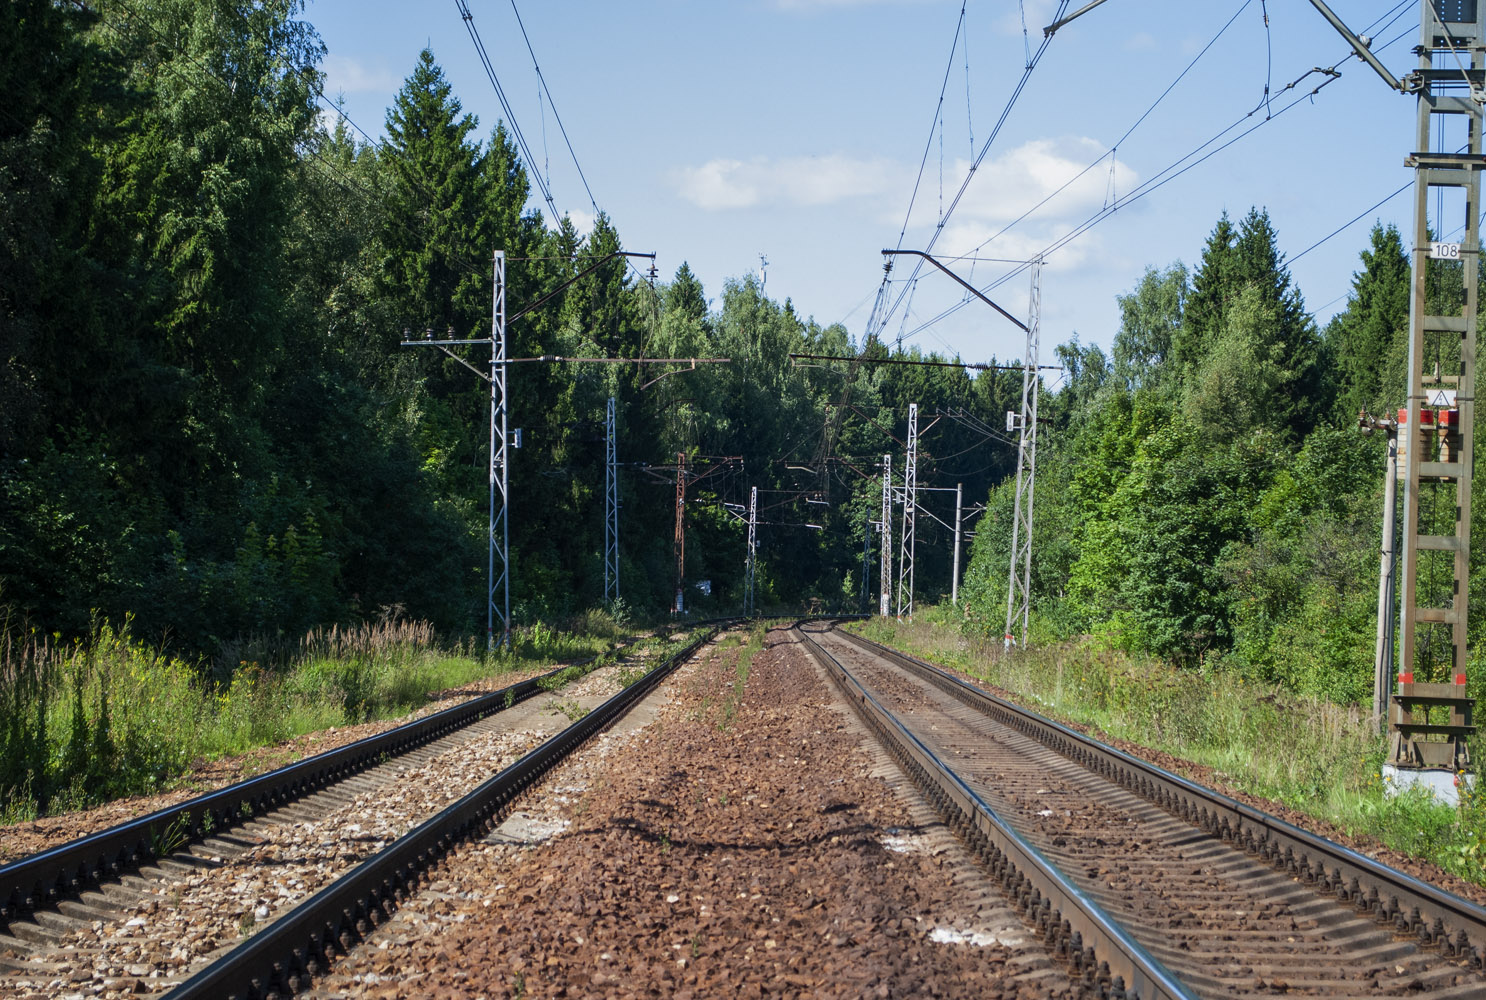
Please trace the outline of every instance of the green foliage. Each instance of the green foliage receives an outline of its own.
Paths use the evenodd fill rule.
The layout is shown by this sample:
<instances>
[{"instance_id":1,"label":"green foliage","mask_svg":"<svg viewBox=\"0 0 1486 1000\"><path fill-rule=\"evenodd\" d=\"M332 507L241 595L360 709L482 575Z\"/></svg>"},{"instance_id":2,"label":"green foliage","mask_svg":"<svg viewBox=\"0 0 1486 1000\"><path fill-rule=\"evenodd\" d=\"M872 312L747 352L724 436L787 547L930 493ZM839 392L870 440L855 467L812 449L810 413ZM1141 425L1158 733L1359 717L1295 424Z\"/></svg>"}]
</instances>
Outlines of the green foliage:
<instances>
[{"instance_id":1,"label":"green foliage","mask_svg":"<svg viewBox=\"0 0 1486 1000\"><path fill-rule=\"evenodd\" d=\"M1400 324L1407 319L1407 265L1395 231L1375 229L1348 308L1319 339L1283 264L1267 214L1253 209L1236 225L1221 217L1191 278L1179 262L1163 272L1149 269L1135 290L1120 298L1121 324L1107 369L1074 341L1057 349L1069 384L1043 409L1053 417L1040 454L1036 512L1040 554L1033 573L1034 635L1047 639L1093 635L1099 644L1346 702L1366 702L1371 690L1382 464L1380 443L1358 435L1352 422L1358 407L1384 408L1402 380ZM1005 482L992 490L965 576L967 626L999 637L1004 617L1011 509L1010 486ZM1433 294L1446 304L1448 280Z\"/></svg>"},{"instance_id":2,"label":"green foliage","mask_svg":"<svg viewBox=\"0 0 1486 1000\"><path fill-rule=\"evenodd\" d=\"M1375 224L1370 234L1370 247L1361 252L1363 267L1354 277L1348 308L1329 323L1324 335L1325 348L1337 381L1336 417L1339 422L1351 422L1362 410L1384 415L1401 404L1406 377L1406 351L1409 308L1409 262L1397 227Z\"/></svg>"},{"instance_id":3,"label":"green foliage","mask_svg":"<svg viewBox=\"0 0 1486 1000\"><path fill-rule=\"evenodd\" d=\"M1191 292L1188 271L1178 261L1163 272L1149 267L1137 288L1129 294L1117 297L1122 320L1113 340L1113 370L1129 391L1158 388L1169 367L1173 347L1179 335L1186 301Z\"/></svg>"},{"instance_id":4,"label":"green foliage","mask_svg":"<svg viewBox=\"0 0 1486 1000\"><path fill-rule=\"evenodd\" d=\"M231 754L293 738L305 732L401 715L426 703L431 693L445 691L504 671L553 662L553 652L593 655L603 639L554 632L528 654L490 659L475 656L469 645L446 647L427 623L390 619L374 625L315 630L305 635L276 669L249 660L234 665L221 683L209 682L201 668L139 642L126 627L96 626L89 640L60 643L53 637L9 635L0 650L0 810L11 816L86 807L111 798L163 790L196 759ZM563 682L587 672L574 667Z\"/></svg>"},{"instance_id":5,"label":"green foliage","mask_svg":"<svg viewBox=\"0 0 1486 1000\"><path fill-rule=\"evenodd\" d=\"M878 520L882 454L898 452L910 403L942 417L918 459L920 482L962 483L967 506L987 498L964 575L965 613L974 628L999 636L1004 624L1014 451L984 442L1022 395L1018 371L791 361L790 354L894 356L887 344L802 316L747 276L708 293L685 263L667 284L635 279L614 221L600 214L589 231L528 209L530 178L503 123L482 133L430 51L420 53L386 115L388 142L374 149L314 112L322 48L298 1L145 0L133 11L17 0L0 15L0 77L11 100L0 133L0 569L14 643L34 624L55 637L6 691L4 787L42 799L97 795L113 773L164 774L176 765L126 709L120 672L79 674L57 650L107 647L95 622L127 622L190 687L210 689L221 742L280 735L310 716L361 719L413 699L436 667L353 650L322 656L294 647L294 635L341 635L393 607L450 635L481 635L487 608L488 387L454 357L399 346L405 330L481 338L490 330L491 249L505 250L511 356L731 358L726 366L515 365L509 377L510 420L525 439L510 468L511 581L519 656L571 654L556 621L609 637L666 611L674 594L675 460L701 474L708 456L737 456L687 485L685 568L696 615L723 614L742 605L746 530L728 510L760 487L756 600L763 609L873 607ZM1346 313L1319 338L1285 266L1267 213L1218 220L1195 268L1150 269L1125 297L1110 354L1074 340L1056 348L1064 384L1043 391L1033 590L1038 637L1081 635L1188 665L1230 663L1247 677L1358 698L1368 637L1368 550L1376 544L1376 446L1358 446L1324 419L1355 406L1389 406L1399 360L1402 251L1396 232L1376 230ZM915 575L918 602L950 593L949 494L921 496ZM618 403L621 602L602 612L605 403ZM1438 270L1429 301L1449 305L1454 271ZM461 359L479 369L489 359L473 347ZM900 349L899 360L950 360Z\"/></svg>"},{"instance_id":6,"label":"green foliage","mask_svg":"<svg viewBox=\"0 0 1486 1000\"><path fill-rule=\"evenodd\" d=\"M131 17L107 3L90 12L28 2L7 8L18 118L0 127L4 297L0 424L0 580L18 613L70 638L86 636L95 610L188 656L214 657L224 683L238 663L223 650L255 644L269 649L313 627L358 622L394 605L458 634L484 626L488 389L456 358L400 347L404 331L483 337L490 328L491 248L504 249L511 355L732 358L731 364L687 370L608 366L517 366L509 378L510 415L526 442L511 470L511 575L517 625L569 620L602 601L603 412L614 396L625 462L658 466L683 455L740 455L743 464L696 486L688 501L687 579L713 581L697 613L722 613L742 603L742 531L720 507L747 489L811 489L820 503L777 510L760 529L759 605L858 602L859 548L850 541L875 514L875 458L902 436L908 402L994 424L1017 391L1014 378L955 370L793 365L791 352L846 354L854 348L846 328L824 327L767 297L752 277L726 284L714 309L688 266L659 288L633 279L614 223L601 214L588 233L526 208L531 183L503 123L481 136L431 52L421 52L386 115L387 143L361 146L343 120L320 124L313 102L322 47L295 0L238 8L221 1L146 0ZM616 628L667 609L674 585L670 488L627 463L619 478L626 507ZM921 528L920 591L949 591L948 533L931 522ZM849 461L808 483L777 462L781 443L806 462L830 422L831 454ZM1010 463L1001 454L956 473L971 497L985 494ZM346 713L362 703L362 669L351 664L314 683L342 691ZM957 424L944 432L946 454L968 454L980 439ZM1096 351L1082 354L1091 387L1107 365Z\"/></svg>"}]
</instances>

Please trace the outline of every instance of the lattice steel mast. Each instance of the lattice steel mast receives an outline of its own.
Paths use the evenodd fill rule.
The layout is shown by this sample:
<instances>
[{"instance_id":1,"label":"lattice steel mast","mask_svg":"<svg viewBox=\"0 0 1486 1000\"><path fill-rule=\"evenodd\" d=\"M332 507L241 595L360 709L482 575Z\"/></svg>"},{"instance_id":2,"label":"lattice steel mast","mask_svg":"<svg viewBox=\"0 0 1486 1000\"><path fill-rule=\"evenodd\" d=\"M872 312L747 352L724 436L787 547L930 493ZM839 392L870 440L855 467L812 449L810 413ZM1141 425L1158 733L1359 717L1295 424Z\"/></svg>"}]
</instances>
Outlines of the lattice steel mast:
<instances>
[{"instance_id":1,"label":"lattice steel mast","mask_svg":"<svg viewBox=\"0 0 1486 1000\"><path fill-rule=\"evenodd\" d=\"M906 616L911 618L913 611L914 564L916 543L916 465L918 441L918 404L909 404L904 483L904 508L899 569L897 615L900 619Z\"/></svg>"},{"instance_id":2,"label":"lattice steel mast","mask_svg":"<svg viewBox=\"0 0 1486 1000\"><path fill-rule=\"evenodd\" d=\"M494 627L496 617L500 623L500 646L510 648L509 471L508 399L507 386L506 256L502 249L494 252L493 271L494 284L492 323L490 463L489 477L490 483L488 566L487 636L489 649L496 645Z\"/></svg>"},{"instance_id":3,"label":"lattice steel mast","mask_svg":"<svg viewBox=\"0 0 1486 1000\"><path fill-rule=\"evenodd\" d=\"M886 618L890 613L891 583L891 533L892 511L891 474L891 454L884 454L883 459L882 508L880 525L881 537L881 555L879 601L879 615Z\"/></svg>"},{"instance_id":4,"label":"lattice steel mast","mask_svg":"<svg viewBox=\"0 0 1486 1000\"><path fill-rule=\"evenodd\" d=\"M1415 169L1407 400L1399 416L1399 453L1403 491L1400 573L1397 685L1389 700L1389 768L1452 795L1454 775L1468 765L1467 738L1472 732L1473 699L1466 697L1467 630L1475 376L1478 310L1479 226L1482 155L1482 106L1486 101L1486 29L1478 0L1424 0L1416 70L1399 82L1321 0L1311 2L1393 89L1418 96L1415 149L1406 162ZM1465 123L1466 141L1462 152L1431 152L1451 120ZM1462 229L1445 218L1429 218L1431 197L1464 225L1461 243L1443 242Z\"/></svg>"},{"instance_id":5,"label":"lattice steel mast","mask_svg":"<svg viewBox=\"0 0 1486 1000\"><path fill-rule=\"evenodd\" d=\"M686 457L684 453L677 452L677 472L675 506L674 551L676 571L676 590L671 612L676 615L684 614L684 551L685 547L684 516L686 485Z\"/></svg>"},{"instance_id":6,"label":"lattice steel mast","mask_svg":"<svg viewBox=\"0 0 1486 1000\"><path fill-rule=\"evenodd\" d=\"M619 571L618 516L619 505L617 451L616 399L609 396L606 413L606 453L604 565L605 581L604 600L607 605L619 598Z\"/></svg>"},{"instance_id":7,"label":"lattice steel mast","mask_svg":"<svg viewBox=\"0 0 1486 1000\"><path fill-rule=\"evenodd\" d=\"M1038 257L1031 265L1031 285L1025 354L1023 360L1024 371L1021 409L1016 421L1019 426L1018 461L1008 583L1007 617L1003 643L1008 648L1016 641L1014 629L1020 619L1020 645L1025 646L1031 599L1031 570L1033 527L1033 509L1036 463L1037 415L1040 380L1038 365L1040 318L1040 276L1042 260Z\"/></svg>"},{"instance_id":8,"label":"lattice steel mast","mask_svg":"<svg viewBox=\"0 0 1486 1000\"><path fill-rule=\"evenodd\" d=\"M1483 26L1476 0L1433 0L1424 4L1420 46L1417 151L1408 161L1415 167L1415 227L1412 256L1407 412L1403 421L1405 446L1398 677L1389 717L1390 740L1389 763L1401 767L1465 769L1472 704L1465 696L1479 238L1482 149L1480 92L1483 63ZM1432 242L1427 208L1432 194L1454 191L1453 201L1463 195L1464 238L1458 249L1464 298L1457 315L1434 315L1428 293L1430 270L1449 266L1434 258L1444 244ZM1436 116L1464 117L1468 136L1464 154L1430 153ZM1428 572L1442 562L1449 564L1450 591L1433 591L1425 585ZM1445 740L1431 739L1430 708L1448 711ZM1468 51L1469 72L1458 67L1460 50ZM1436 232L1454 231L1445 219L1435 219ZM1438 52L1447 69L1432 67ZM1459 96L1468 82L1469 95Z\"/></svg>"},{"instance_id":9,"label":"lattice steel mast","mask_svg":"<svg viewBox=\"0 0 1486 1000\"><path fill-rule=\"evenodd\" d=\"M758 489L755 485L750 492L747 545L745 603L745 616L752 616L755 611L754 589L755 583L756 548L757 504Z\"/></svg>"}]
</instances>

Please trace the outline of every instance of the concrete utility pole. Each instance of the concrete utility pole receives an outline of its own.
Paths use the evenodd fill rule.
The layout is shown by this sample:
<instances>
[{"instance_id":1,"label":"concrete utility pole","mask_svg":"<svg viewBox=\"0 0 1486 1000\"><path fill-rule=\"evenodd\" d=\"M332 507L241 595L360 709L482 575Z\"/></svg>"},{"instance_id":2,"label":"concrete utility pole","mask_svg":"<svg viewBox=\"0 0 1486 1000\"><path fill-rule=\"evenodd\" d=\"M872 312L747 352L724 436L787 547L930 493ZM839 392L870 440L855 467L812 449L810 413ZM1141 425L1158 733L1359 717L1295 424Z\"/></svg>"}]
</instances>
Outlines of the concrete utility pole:
<instances>
[{"instance_id":1,"label":"concrete utility pole","mask_svg":"<svg viewBox=\"0 0 1486 1000\"><path fill-rule=\"evenodd\" d=\"M616 399L610 396L607 402L606 421L605 537L604 558L605 586L604 595L605 604L609 604L619 598L619 567L618 518L619 500L617 474L617 448Z\"/></svg>"},{"instance_id":2,"label":"concrete utility pole","mask_svg":"<svg viewBox=\"0 0 1486 1000\"><path fill-rule=\"evenodd\" d=\"M916 466L918 439L918 404L909 404L908 431L904 477L904 513L901 540L897 609L897 618L912 617L913 607L914 566L916 542Z\"/></svg>"},{"instance_id":3,"label":"concrete utility pole","mask_svg":"<svg viewBox=\"0 0 1486 1000\"><path fill-rule=\"evenodd\" d=\"M751 486L748 525L746 568L745 616L752 616L755 612L754 588L755 584L756 548L757 504L758 488Z\"/></svg>"},{"instance_id":4,"label":"concrete utility pole","mask_svg":"<svg viewBox=\"0 0 1486 1000\"><path fill-rule=\"evenodd\" d=\"M1384 769L1399 785L1422 784L1447 801L1458 801L1458 775L1469 766L1467 739L1473 732L1473 700L1466 696L1467 628L1478 298L1480 190L1483 167L1482 106L1486 101L1486 25L1479 0L1427 0L1422 5L1417 69L1400 82L1369 52L1369 42L1353 34L1321 0L1311 2L1391 87L1418 99L1414 151L1405 162L1415 168L1407 405L1399 414L1403 494L1397 687L1390 699L1381 683L1376 695L1389 705L1389 750ZM1464 122L1467 143L1463 153L1431 152L1451 119ZM1443 285L1450 304L1441 309L1429 291ZM1432 200L1453 215L1430 219Z\"/></svg>"},{"instance_id":5,"label":"concrete utility pole","mask_svg":"<svg viewBox=\"0 0 1486 1000\"><path fill-rule=\"evenodd\" d=\"M1031 596L1030 581L1033 529L1033 508L1036 464L1037 416L1040 381L1038 362L1040 319L1040 274L1042 262L1039 257L1031 264L1031 284L1025 353L1021 410L1014 421L1008 421L1008 430L1019 429L1018 462L1008 584L1007 616L1003 645L1008 649L1015 642L1014 629L1020 618L1020 644L1025 648Z\"/></svg>"},{"instance_id":6,"label":"concrete utility pole","mask_svg":"<svg viewBox=\"0 0 1486 1000\"><path fill-rule=\"evenodd\" d=\"M1380 733L1388 710L1394 668L1396 560L1397 484L1401 474L1399 463L1398 420L1373 417L1364 410L1359 416L1358 423L1365 436L1382 429L1387 436L1385 459L1385 485L1380 552L1380 566L1375 649L1374 696L1372 721L1375 732Z\"/></svg>"},{"instance_id":7,"label":"concrete utility pole","mask_svg":"<svg viewBox=\"0 0 1486 1000\"><path fill-rule=\"evenodd\" d=\"M956 507L952 564L952 606L958 606L958 587L960 575L960 555L961 549L963 500L962 489L962 483L956 483Z\"/></svg>"},{"instance_id":8,"label":"concrete utility pole","mask_svg":"<svg viewBox=\"0 0 1486 1000\"><path fill-rule=\"evenodd\" d=\"M869 518L863 525L864 537L861 591L861 606L864 614L870 606L870 586L871 540L873 529L876 525Z\"/></svg>"},{"instance_id":9,"label":"concrete utility pole","mask_svg":"<svg viewBox=\"0 0 1486 1000\"><path fill-rule=\"evenodd\" d=\"M684 453L677 452L677 471L675 509L674 552L676 568L676 594L671 611L674 616L684 614L684 550L685 546L684 517L686 474L686 458Z\"/></svg>"},{"instance_id":10,"label":"concrete utility pole","mask_svg":"<svg viewBox=\"0 0 1486 1000\"><path fill-rule=\"evenodd\" d=\"M1376 651L1375 657L1374 716L1375 724L1380 731L1389 702L1394 664L1394 614L1396 567L1396 511L1397 483L1399 476L1397 431L1395 427L1388 436L1385 478L1385 499L1383 515Z\"/></svg>"},{"instance_id":11,"label":"concrete utility pole","mask_svg":"<svg viewBox=\"0 0 1486 1000\"><path fill-rule=\"evenodd\" d=\"M883 460L882 511L880 524L881 532L881 555L879 601L879 615L885 618L890 614L891 572L891 533L892 511L891 476L891 454L884 454Z\"/></svg>"}]
</instances>

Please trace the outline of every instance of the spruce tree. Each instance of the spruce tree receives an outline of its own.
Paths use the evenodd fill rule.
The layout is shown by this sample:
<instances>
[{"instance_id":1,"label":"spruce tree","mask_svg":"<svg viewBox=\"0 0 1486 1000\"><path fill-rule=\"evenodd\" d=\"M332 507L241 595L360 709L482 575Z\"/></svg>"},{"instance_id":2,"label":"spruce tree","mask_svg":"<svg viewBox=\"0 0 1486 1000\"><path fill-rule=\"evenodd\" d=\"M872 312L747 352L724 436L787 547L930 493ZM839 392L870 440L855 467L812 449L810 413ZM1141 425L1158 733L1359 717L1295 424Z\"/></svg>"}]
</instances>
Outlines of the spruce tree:
<instances>
[{"instance_id":1,"label":"spruce tree","mask_svg":"<svg viewBox=\"0 0 1486 1000\"><path fill-rule=\"evenodd\" d=\"M1329 408L1319 362L1319 340L1298 289L1292 283L1267 213L1256 208L1250 211L1235 230L1225 213L1209 238L1174 348L1185 399L1207 441L1224 444L1263 427L1297 444Z\"/></svg>"},{"instance_id":2,"label":"spruce tree","mask_svg":"<svg viewBox=\"0 0 1486 1000\"><path fill-rule=\"evenodd\" d=\"M1204 357L1216 332L1223 324L1234 290L1234 273L1236 266L1235 242L1237 234L1225 210L1204 247L1200 264L1192 280L1192 287L1184 305L1181 324L1173 336L1172 347L1173 361L1180 377L1184 378L1194 370Z\"/></svg>"},{"instance_id":3,"label":"spruce tree","mask_svg":"<svg viewBox=\"0 0 1486 1000\"><path fill-rule=\"evenodd\" d=\"M1336 420L1347 424L1363 409L1382 414L1402 398L1404 377L1402 370L1390 377L1395 357L1401 362L1408 329L1410 264L1397 227L1375 224L1370 235L1370 248L1360 252L1364 268L1355 275L1347 309L1329 324L1325 336L1337 383Z\"/></svg>"},{"instance_id":4,"label":"spruce tree","mask_svg":"<svg viewBox=\"0 0 1486 1000\"><path fill-rule=\"evenodd\" d=\"M384 146L388 177L382 237L388 251L383 277L385 291L397 300L403 324L417 330L429 327L442 333L451 326L459 337L477 334L488 312L488 280L484 274L491 253L489 221L481 195L482 156L478 144L468 141L478 119L466 114L430 50L425 48L386 115L387 141Z\"/></svg>"}]
</instances>

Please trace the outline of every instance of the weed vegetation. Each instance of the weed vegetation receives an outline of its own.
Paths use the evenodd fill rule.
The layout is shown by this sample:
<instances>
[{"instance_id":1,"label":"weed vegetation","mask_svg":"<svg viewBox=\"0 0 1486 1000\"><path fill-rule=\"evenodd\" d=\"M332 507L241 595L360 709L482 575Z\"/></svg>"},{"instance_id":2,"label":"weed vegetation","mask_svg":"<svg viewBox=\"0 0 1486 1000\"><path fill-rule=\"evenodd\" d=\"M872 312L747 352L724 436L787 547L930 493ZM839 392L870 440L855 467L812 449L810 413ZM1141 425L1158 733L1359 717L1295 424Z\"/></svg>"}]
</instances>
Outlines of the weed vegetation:
<instances>
[{"instance_id":1,"label":"weed vegetation","mask_svg":"<svg viewBox=\"0 0 1486 1000\"><path fill-rule=\"evenodd\" d=\"M11 823L167 788L197 761L241 753L315 731L403 715L427 703L430 694L524 668L598 655L619 632L613 620L600 612L577 624L589 633L564 632L539 624L517 631L511 652L488 656L472 641L446 644L428 623L393 619L351 628L315 629L287 647L262 642L238 644L238 654L260 657L212 664L188 661L147 645L131 634L130 625L96 624L89 639L66 642L53 635L0 633L0 823Z\"/></svg>"},{"instance_id":2,"label":"weed vegetation","mask_svg":"<svg viewBox=\"0 0 1486 1000\"><path fill-rule=\"evenodd\" d=\"M1398 851L1427 860L1474 883L1486 885L1486 795L1468 796L1459 809L1439 805L1422 793L1390 794L1380 776L1385 747L1363 710L1253 682L1231 671L1176 668L1154 658L1073 642L1005 653L999 640L963 632L953 608L925 608L912 623L874 618L856 627L863 635L981 679L1006 690L1051 719L1090 725L1098 730L1211 767L1228 784L1331 822L1350 833L1372 836ZM1485 744L1472 749L1478 769L1486 751ZM1486 788L1486 774L1476 774L1476 789Z\"/></svg>"},{"instance_id":3,"label":"weed vegetation","mask_svg":"<svg viewBox=\"0 0 1486 1000\"><path fill-rule=\"evenodd\" d=\"M742 701L751 666L751 662L755 654L763 648L767 627L764 623L755 623L746 638L738 638L738 642L741 646L734 670L734 680L729 683L728 691L721 702L718 729L727 730L734 721Z\"/></svg>"}]
</instances>

